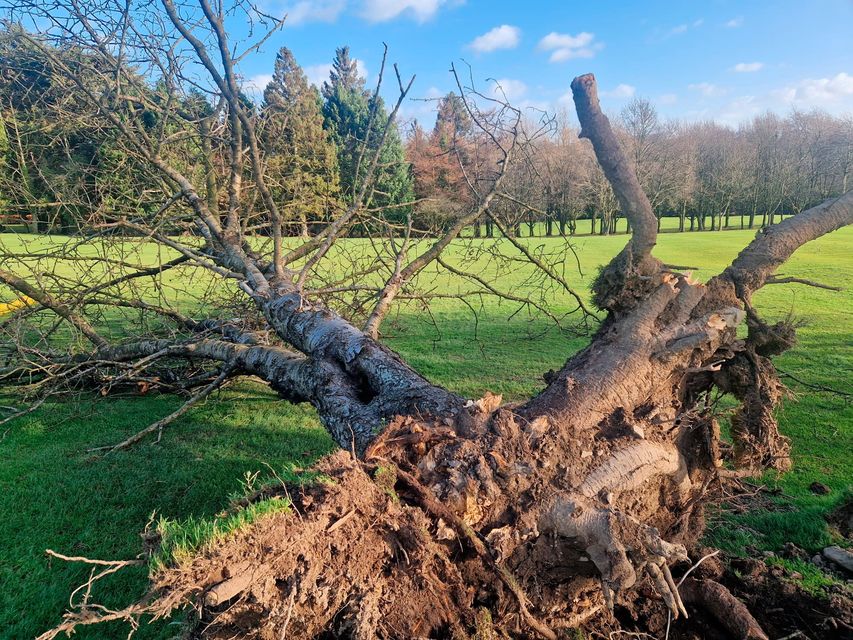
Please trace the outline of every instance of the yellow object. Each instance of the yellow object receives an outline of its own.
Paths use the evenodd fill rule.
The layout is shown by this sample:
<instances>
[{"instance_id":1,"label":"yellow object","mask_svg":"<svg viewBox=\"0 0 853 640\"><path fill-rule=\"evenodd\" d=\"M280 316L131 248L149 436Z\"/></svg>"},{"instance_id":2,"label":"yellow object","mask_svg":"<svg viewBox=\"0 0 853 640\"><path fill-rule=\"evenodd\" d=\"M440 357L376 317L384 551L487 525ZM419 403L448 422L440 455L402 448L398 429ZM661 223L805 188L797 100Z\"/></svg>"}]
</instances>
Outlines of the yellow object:
<instances>
[{"instance_id":1,"label":"yellow object","mask_svg":"<svg viewBox=\"0 0 853 640\"><path fill-rule=\"evenodd\" d=\"M12 312L37 303L35 300L27 296L22 297L10 302L0 302L0 316L5 315Z\"/></svg>"}]
</instances>

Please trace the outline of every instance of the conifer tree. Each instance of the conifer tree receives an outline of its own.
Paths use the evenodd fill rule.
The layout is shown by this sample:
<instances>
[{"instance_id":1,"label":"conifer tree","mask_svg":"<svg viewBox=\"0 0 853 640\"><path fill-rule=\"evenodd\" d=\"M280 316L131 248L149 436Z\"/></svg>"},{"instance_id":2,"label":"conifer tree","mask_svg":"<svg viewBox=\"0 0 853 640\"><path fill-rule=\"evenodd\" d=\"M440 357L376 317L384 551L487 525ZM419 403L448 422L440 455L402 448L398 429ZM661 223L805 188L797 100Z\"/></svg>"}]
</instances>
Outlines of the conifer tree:
<instances>
[{"instance_id":1,"label":"conifer tree","mask_svg":"<svg viewBox=\"0 0 853 640\"><path fill-rule=\"evenodd\" d=\"M276 56L273 78L264 91L263 118L264 143L272 189L279 202L289 203L297 232L304 237L309 234L309 222L325 220L338 201L340 186L336 150L328 132L324 129L320 95L316 88L312 87L289 49L283 47Z\"/></svg>"},{"instance_id":2,"label":"conifer tree","mask_svg":"<svg viewBox=\"0 0 853 640\"><path fill-rule=\"evenodd\" d=\"M451 148L458 139L468 136L471 132L472 122L470 117L460 96L451 91L439 100L434 134L438 139L438 144L445 151Z\"/></svg>"},{"instance_id":3,"label":"conifer tree","mask_svg":"<svg viewBox=\"0 0 853 640\"><path fill-rule=\"evenodd\" d=\"M337 145L342 191L350 202L361 185L371 158L382 138L388 115L384 102L380 97L374 98L365 87L365 80L358 72L356 61L350 57L349 48L345 46L337 49L329 79L323 86L325 125ZM404 151L401 138L396 127L388 131L378 159L380 168L368 207L383 207L386 217L398 217L406 211L405 205L394 209L395 204L404 204L413 198L413 183L409 168L405 163Z\"/></svg>"}]
</instances>

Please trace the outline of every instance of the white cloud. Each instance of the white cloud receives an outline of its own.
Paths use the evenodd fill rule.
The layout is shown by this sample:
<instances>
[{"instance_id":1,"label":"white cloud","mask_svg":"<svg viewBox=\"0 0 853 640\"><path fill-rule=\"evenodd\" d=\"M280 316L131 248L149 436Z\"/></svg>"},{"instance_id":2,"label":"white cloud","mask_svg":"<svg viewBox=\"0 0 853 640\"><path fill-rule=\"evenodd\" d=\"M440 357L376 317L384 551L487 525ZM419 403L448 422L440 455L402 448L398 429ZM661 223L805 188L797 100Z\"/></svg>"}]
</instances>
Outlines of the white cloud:
<instances>
[{"instance_id":1,"label":"white cloud","mask_svg":"<svg viewBox=\"0 0 853 640\"><path fill-rule=\"evenodd\" d=\"M728 20L724 25L725 27L730 28L738 28L742 26L744 21L743 17L738 17Z\"/></svg>"},{"instance_id":2,"label":"white cloud","mask_svg":"<svg viewBox=\"0 0 853 640\"><path fill-rule=\"evenodd\" d=\"M521 30L517 27L505 24L492 29L486 33L475 38L469 45L473 50L480 52L489 52L501 49L512 49L519 45Z\"/></svg>"},{"instance_id":3,"label":"white cloud","mask_svg":"<svg viewBox=\"0 0 853 640\"><path fill-rule=\"evenodd\" d=\"M582 32L575 36L568 34L562 34L555 32L551 32L540 40L538 47L543 50L551 50L561 48L579 48L587 46L591 44L594 38L594 34L587 32Z\"/></svg>"},{"instance_id":4,"label":"white cloud","mask_svg":"<svg viewBox=\"0 0 853 640\"><path fill-rule=\"evenodd\" d=\"M775 97L796 107L805 108L826 107L848 102L853 103L853 75L842 72L830 78L806 79L794 85L786 87L774 93Z\"/></svg>"},{"instance_id":5,"label":"white cloud","mask_svg":"<svg viewBox=\"0 0 853 640\"><path fill-rule=\"evenodd\" d=\"M764 63L760 62L753 62L749 63L739 63L735 65L732 69L733 71L742 73L747 72L756 72L760 70L764 67Z\"/></svg>"},{"instance_id":6,"label":"white cloud","mask_svg":"<svg viewBox=\"0 0 853 640\"><path fill-rule=\"evenodd\" d=\"M447 4L449 0L363 0L362 16L372 22L380 22L393 19L403 14L411 15L419 22L427 21L435 15L441 6Z\"/></svg>"},{"instance_id":7,"label":"white cloud","mask_svg":"<svg viewBox=\"0 0 853 640\"><path fill-rule=\"evenodd\" d=\"M445 92L434 86L430 86L423 97L424 100L433 101L437 100L445 96L447 92Z\"/></svg>"},{"instance_id":8,"label":"white cloud","mask_svg":"<svg viewBox=\"0 0 853 640\"><path fill-rule=\"evenodd\" d=\"M704 19L700 18L700 19L695 20L691 23L683 23L676 26L670 29L666 32L665 37L670 37L680 35L685 33L691 29L695 29L701 27L704 23Z\"/></svg>"},{"instance_id":9,"label":"white cloud","mask_svg":"<svg viewBox=\"0 0 853 640\"><path fill-rule=\"evenodd\" d=\"M627 99L633 97L636 92L636 88L631 85L622 83L618 85L612 90L602 92L602 96L619 99Z\"/></svg>"},{"instance_id":10,"label":"white cloud","mask_svg":"<svg viewBox=\"0 0 853 640\"><path fill-rule=\"evenodd\" d=\"M671 105L676 103L678 99L677 95L673 93L662 94L660 97L659 95L657 102L662 105Z\"/></svg>"},{"instance_id":11,"label":"white cloud","mask_svg":"<svg viewBox=\"0 0 853 640\"><path fill-rule=\"evenodd\" d=\"M241 87L244 92L249 95L255 97L261 97L266 87L272 80L272 74L257 74L244 80Z\"/></svg>"},{"instance_id":12,"label":"white cloud","mask_svg":"<svg viewBox=\"0 0 853 640\"><path fill-rule=\"evenodd\" d=\"M332 69L332 63L311 65L304 67L304 71L309 82L319 88L329 79L329 75ZM356 58L355 61L357 70L359 75L366 79L368 76L367 68L363 60Z\"/></svg>"},{"instance_id":13,"label":"white cloud","mask_svg":"<svg viewBox=\"0 0 853 640\"><path fill-rule=\"evenodd\" d=\"M815 79L804 79L794 84L761 94L738 96L726 102L716 109L706 109L701 112L684 114L693 119L711 118L727 126L736 126L762 113L769 111L781 112L791 108L804 110L813 109L821 109L831 113L842 114L853 111L853 75L842 72L831 77Z\"/></svg>"},{"instance_id":14,"label":"white cloud","mask_svg":"<svg viewBox=\"0 0 853 640\"><path fill-rule=\"evenodd\" d=\"M594 34L587 32L582 32L574 36L555 32L551 32L540 40L538 46L539 50L551 51L550 62L563 62L571 59L582 58L593 58L596 52L602 49L604 45L594 41Z\"/></svg>"},{"instance_id":15,"label":"white cloud","mask_svg":"<svg viewBox=\"0 0 853 640\"><path fill-rule=\"evenodd\" d=\"M573 98L573 94L571 89L563 94L557 99L557 103L564 108L569 107L573 107L574 103Z\"/></svg>"},{"instance_id":16,"label":"white cloud","mask_svg":"<svg viewBox=\"0 0 853 640\"><path fill-rule=\"evenodd\" d=\"M526 94L528 89L526 84L519 80L505 78L495 79L492 91L493 95L499 99L505 99L509 101L516 100L522 97Z\"/></svg>"},{"instance_id":17,"label":"white cloud","mask_svg":"<svg viewBox=\"0 0 853 640\"><path fill-rule=\"evenodd\" d=\"M762 112L762 108L761 101L753 95L744 95L734 99L726 105L720 112L715 115L714 120L728 126L734 127L746 121Z\"/></svg>"},{"instance_id":18,"label":"white cloud","mask_svg":"<svg viewBox=\"0 0 853 640\"><path fill-rule=\"evenodd\" d=\"M705 82L687 85L689 89L700 93L705 97L715 97L724 95L727 91L727 90L711 83Z\"/></svg>"},{"instance_id":19,"label":"white cloud","mask_svg":"<svg viewBox=\"0 0 853 640\"><path fill-rule=\"evenodd\" d=\"M303 68L309 83L310 83L317 87L322 87L322 84L329 79L329 75L333 64L327 63L325 64L310 65Z\"/></svg>"},{"instance_id":20,"label":"white cloud","mask_svg":"<svg viewBox=\"0 0 853 640\"><path fill-rule=\"evenodd\" d=\"M294 26L309 22L334 22L342 12L346 6L346 0L302 0L292 4L289 3L284 6L282 13L288 15L284 26Z\"/></svg>"}]
</instances>

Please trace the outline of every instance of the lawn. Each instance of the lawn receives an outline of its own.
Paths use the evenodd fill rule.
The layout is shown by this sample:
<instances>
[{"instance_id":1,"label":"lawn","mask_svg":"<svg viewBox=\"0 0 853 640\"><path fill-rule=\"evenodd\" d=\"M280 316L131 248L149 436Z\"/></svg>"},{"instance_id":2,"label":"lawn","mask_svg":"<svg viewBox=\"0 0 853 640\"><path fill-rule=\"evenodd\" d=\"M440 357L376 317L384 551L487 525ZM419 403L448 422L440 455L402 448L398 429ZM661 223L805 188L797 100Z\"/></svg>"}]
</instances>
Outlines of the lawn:
<instances>
[{"instance_id":1,"label":"lawn","mask_svg":"<svg viewBox=\"0 0 853 640\"><path fill-rule=\"evenodd\" d=\"M333 447L309 408L279 402L259 385L244 383L226 390L169 427L159 445L148 442L106 458L86 453L91 447L119 441L177 406L178 400L167 396L111 399L91 398L52 405L0 429L0 638L31 638L58 621L72 590L89 575L87 568L46 559L44 549L97 558L131 558L141 551L140 533L154 514L175 520L209 521L228 504L228 495L240 491L247 474L281 472L307 464ZM557 331L543 318L520 313L508 319L516 307L487 301L478 311L477 323L466 306L444 300L435 304L430 315L415 307L401 306L385 327L387 342L427 377L474 398L491 389L508 399L522 399L542 387L542 373L561 364L568 355L585 345L585 339ZM797 397L787 400L780 416L782 429L793 441L795 468L783 477L769 476L762 481L781 490L772 509L725 516L709 534L710 541L732 552L743 553L747 544L763 550L777 550L789 540L812 551L832 539L823 517L853 485L853 407L841 398L790 382ZM769 320L792 314L805 321L797 347L777 360L781 370L808 382L853 392L853 291L839 293L793 285L773 285L759 292L755 304ZM698 266L697 276L706 279L723 268L752 237L753 231L728 231L716 233L662 234L656 254L666 262ZM786 274L847 285L853 282L853 229L845 229L806 246L783 268ZM596 266L607 261L626 241L624 237L578 237L575 243L587 277L572 273L572 283L585 289ZM146 585L145 568L122 571L96 588L95 599L111 604L125 603L142 594ZM168 638L180 634L180 621L166 621L142 628L136 638ZM127 628L118 625L80 633L81 638L124 638ZM815 496L808 488L816 480L831 488L827 496ZM513 274L500 284L506 289L521 286L523 275ZM569 309L567 297L555 294L553 305L558 312ZM0 238L8 247L22 240L8 235ZM551 243L559 240L534 238L530 243Z\"/></svg>"}]
</instances>

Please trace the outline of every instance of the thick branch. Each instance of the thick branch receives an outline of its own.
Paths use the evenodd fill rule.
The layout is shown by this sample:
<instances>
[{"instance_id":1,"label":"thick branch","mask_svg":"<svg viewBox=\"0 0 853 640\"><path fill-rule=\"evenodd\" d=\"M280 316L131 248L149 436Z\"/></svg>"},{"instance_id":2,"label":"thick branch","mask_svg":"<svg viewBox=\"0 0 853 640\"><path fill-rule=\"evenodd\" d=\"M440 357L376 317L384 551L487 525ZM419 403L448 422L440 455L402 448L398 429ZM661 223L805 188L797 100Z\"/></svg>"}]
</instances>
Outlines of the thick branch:
<instances>
[{"instance_id":1,"label":"thick branch","mask_svg":"<svg viewBox=\"0 0 853 640\"><path fill-rule=\"evenodd\" d=\"M641 187L633 164L627 157L619 143L607 117L602 112L598 100L596 82L593 74L585 74L574 79L571 86L578 116L581 126L579 137L589 139L593 146L598 162L611 185L623 212L630 222L633 229L633 234L629 243L633 264L637 265L650 255L656 243L657 222L649 201Z\"/></svg>"},{"instance_id":2,"label":"thick branch","mask_svg":"<svg viewBox=\"0 0 853 640\"><path fill-rule=\"evenodd\" d=\"M58 315L78 329L97 347L103 347L107 345L107 341L98 334L87 320L63 303L55 299L51 295L32 285L25 280L10 272L0 269L0 280L9 286L39 303L43 306L51 309Z\"/></svg>"},{"instance_id":3,"label":"thick branch","mask_svg":"<svg viewBox=\"0 0 853 640\"><path fill-rule=\"evenodd\" d=\"M742 300L749 301L751 294L769 282L772 275L800 246L821 236L853 223L853 189L839 197L830 199L816 206L761 231L753 241L746 247L723 273L712 280L709 286L716 288L734 285L736 296Z\"/></svg>"}]
</instances>

